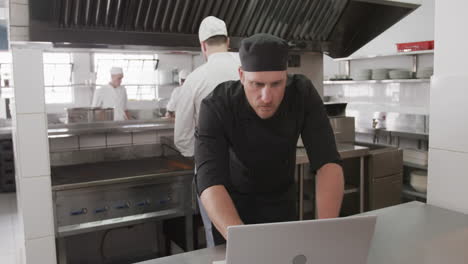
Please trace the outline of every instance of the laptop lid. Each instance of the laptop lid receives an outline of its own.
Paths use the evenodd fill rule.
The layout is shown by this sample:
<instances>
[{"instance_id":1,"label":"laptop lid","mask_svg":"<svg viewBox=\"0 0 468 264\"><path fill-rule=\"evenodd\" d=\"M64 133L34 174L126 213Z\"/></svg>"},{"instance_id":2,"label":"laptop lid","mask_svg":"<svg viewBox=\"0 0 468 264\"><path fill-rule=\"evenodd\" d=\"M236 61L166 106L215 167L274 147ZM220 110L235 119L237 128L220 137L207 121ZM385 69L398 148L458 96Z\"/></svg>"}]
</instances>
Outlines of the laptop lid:
<instances>
[{"instance_id":1,"label":"laptop lid","mask_svg":"<svg viewBox=\"0 0 468 264\"><path fill-rule=\"evenodd\" d=\"M366 264L376 222L376 216L357 216L355 217L275 223L250 225L234 226L228 228L228 236L226 258L226 264L335 264L339 263L354 264Z\"/></svg>"}]
</instances>

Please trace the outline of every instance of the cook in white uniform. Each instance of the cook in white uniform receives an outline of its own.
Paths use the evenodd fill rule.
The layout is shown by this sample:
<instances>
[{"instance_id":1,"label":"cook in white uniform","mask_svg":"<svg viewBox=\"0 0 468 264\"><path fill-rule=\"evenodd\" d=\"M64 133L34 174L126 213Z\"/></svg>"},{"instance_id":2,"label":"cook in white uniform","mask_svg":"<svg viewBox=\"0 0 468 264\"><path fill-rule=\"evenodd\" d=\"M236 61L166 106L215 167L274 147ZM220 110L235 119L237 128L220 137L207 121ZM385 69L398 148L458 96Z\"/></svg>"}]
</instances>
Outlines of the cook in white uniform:
<instances>
[{"instance_id":1,"label":"cook in white uniform","mask_svg":"<svg viewBox=\"0 0 468 264\"><path fill-rule=\"evenodd\" d=\"M179 100L177 104L175 122L175 133L174 137L175 145L184 156L189 157L194 157L195 133L195 128L197 124L201 102L210 93L221 83L232 80L239 80L238 70L240 65L239 57L228 52L229 46L229 39L225 22L213 16L209 16L202 21L199 30L199 38L202 52L207 62L193 71L187 78L180 93ZM214 247L214 242L212 228L212 224L207 215L203 205L199 202L200 211L204 225L208 247Z\"/></svg>"},{"instance_id":2,"label":"cook in white uniform","mask_svg":"<svg viewBox=\"0 0 468 264\"><path fill-rule=\"evenodd\" d=\"M185 70L181 70L179 73L179 82L180 86L175 88L171 94L170 99L167 105L166 110L167 108L166 117L170 118L174 118L175 116L175 112L180 96L181 90L182 92L182 87L189 73L189 72Z\"/></svg>"},{"instance_id":3,"label":"cook in white uniform","mask_svg":"<svg viewBox=\"0 0 468 264\"><path fill-rule=\"evenodd\" d=\"M187 157L192 157L194 154L195 137L194 139L195 127L198 122L198 116L201 102L208 94L212 92L217 85L226 81L239 79L238 69L240 65L238 57L228 52L229 44L229 39L227 35L227 29L224 21L212 16L208 16L202 21L199 30L199 38L202 52L207 62L193 71L187 78L180 94L176 109L175 130L174 140L177 147L182 154Z\"/></svg>"},{"instance_id":4,"label":"cook in white uniform","mask_svg":"<svg viewBox=\"0 0 468 264\"><path fill-rule=\"evenodd\" d=\"M110 108L114 108L114 120L118 121L123 120L128 120L129 116L127 110L127 95L125 87L121 85L123 77L124 77L122 68L118 67L113 67L110 72L111 76L111 80L108 84L101 87L95 90L92 103L92 107Z\"/></svg>"}]
</instances>

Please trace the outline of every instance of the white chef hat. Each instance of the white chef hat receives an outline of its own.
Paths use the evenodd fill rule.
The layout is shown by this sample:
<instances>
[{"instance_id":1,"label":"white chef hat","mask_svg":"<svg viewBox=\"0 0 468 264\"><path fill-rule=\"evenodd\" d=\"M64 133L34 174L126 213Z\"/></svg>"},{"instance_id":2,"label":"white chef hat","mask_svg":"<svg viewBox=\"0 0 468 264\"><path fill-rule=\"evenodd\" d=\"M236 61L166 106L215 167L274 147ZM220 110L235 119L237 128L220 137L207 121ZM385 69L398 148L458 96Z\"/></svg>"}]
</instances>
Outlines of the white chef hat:
<instances>
[{"instance_id":1,"label":"white chef hat","mask_svg":"<svg viewBox=\"0 0 468 264\"><path fill-rule=\"evenodd\" d=\"M224 21L216 17L212 16L207 16L209 17L204 18L201 23L199 29L199 38L200 42L204 41L211 37L215 36L220 35L228 36L227 31L226 25Z\"/></svg>"},{"instance_id":2,"label":"white chef hat","mask_svg":"<svg viewBox=\"0 0 468 264\"><path fill-rule=\"evenodd\" d=\"M111 75L114 75L123 74L123 69L120 67L112 67L110 71Z\"/></svg>"},{"instance_id":3,"label":"white chef hat","mask_svg":"<svg viewBox=\"0 0 468 264\"><path fill-rule=\"evenodd\" d=\"M190 73L186 70L181 70L179 73L179 79L186 79L189 74Z\"/></svg>"}]
</instances>

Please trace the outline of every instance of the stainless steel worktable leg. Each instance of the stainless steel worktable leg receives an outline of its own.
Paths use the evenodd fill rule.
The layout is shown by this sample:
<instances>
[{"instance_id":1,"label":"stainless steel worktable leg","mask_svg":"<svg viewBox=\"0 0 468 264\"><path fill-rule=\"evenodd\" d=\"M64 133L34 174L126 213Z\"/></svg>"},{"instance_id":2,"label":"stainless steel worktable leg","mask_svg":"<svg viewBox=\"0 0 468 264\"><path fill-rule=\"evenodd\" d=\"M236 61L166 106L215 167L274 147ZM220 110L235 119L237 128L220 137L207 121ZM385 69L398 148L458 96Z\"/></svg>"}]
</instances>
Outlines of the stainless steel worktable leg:
<instances>
[{"instance_id":1,"label":"stainless steel worktable leg","mask_svg":"<svg viewBox=\"0 0 468 264\"><path fill-rule=\"evenodd\" d=\"M194 250L193 235L193 217L191 213L185 216L186 242L186 250L188 251L192 251Z\"/></svg>"},{"instance_id":2,"label":"stainless steel worktable leg","mask_svg":"<svg viewBox=\"0 0 468 264\"><path fill-rule=\"evenodd\" d=\"M58 253L57 251L58 257L58 263L61 264L66 264L67 262L66 245L65 238L61 237L63 238L58 238L56 239L57 243L57 245Z\"/></svg>"},{"instance_id":3,"label":"stainless steel worktable leg","mask_svg":"<svg viewBox=\"0 0 468 264\"><path fill-rule=\"evenodd\" d=\"M299 220L303 220L304 212L304 201L303 203L304 197L304 174L302 165L298 164L300 165L297 165L299 190Z\"/></svg>"},{"instance_id":4,"label":"stainless steel worktable leg","mask_svg":"<svg viewBox=\"0 0 468 264\"><path fill-rule=\"evenodd\" d=\"M360 211L361 213L364 212L364 175L364 158L362 155L360 158L360 190L359 188L360 196Z\"/></svg>"}]
</instances>

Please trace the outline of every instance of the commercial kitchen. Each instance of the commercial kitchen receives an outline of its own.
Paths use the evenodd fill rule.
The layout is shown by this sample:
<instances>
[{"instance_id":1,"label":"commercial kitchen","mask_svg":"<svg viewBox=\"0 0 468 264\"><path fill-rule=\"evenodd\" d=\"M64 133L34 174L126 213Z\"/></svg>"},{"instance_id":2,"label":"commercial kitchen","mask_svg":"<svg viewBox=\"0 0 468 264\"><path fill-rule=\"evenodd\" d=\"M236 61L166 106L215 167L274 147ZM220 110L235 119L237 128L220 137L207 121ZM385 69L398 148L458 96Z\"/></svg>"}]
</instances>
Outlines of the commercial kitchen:
<instances>
[{"instance_id":1,"label":"commercial kitchen","mask_svg":"<svg viewBox=\"0 0 468 264\"><path fill-rule=\"evenodd\" d=\"M468 2L461 0L224 0L0 0L0 264L142 263L147 264L269 263L262 256L284 256L287 263L315 263L314 253L326 255L320 263L334 263L333 258L355 263L358 255L369 263L468 263L468 257L468 122L467 55L462 51L468 44L464 28L468 23ZM207 115L208 103L220 97L219 93L205 96L221 83L246 77L246 73L279 71L275 63L284 65L288 73L310 81L320 99L318 103L305 96L305 109L322 109L333 143L311 149L311 142L329 142L303 133L293 144L292 159L283 162L291 170L292 210L294 214L292 222L260 225L245 222L252 234L249 239L212 245L207 223L224 237L215 208L200 191L202 175L220 171L219 159L214 157L216 169L203 167L211 161L201 154L208 141L200 143L205 131L197 115ZM341 192L335 217L325 217L319 196L323 189L316 162L330 145L340 160L330 160L342 174L343 184L331 186ZM344 226L360 219L374 219L367 241L359 231L341 228L326 234L304 229L310 237L300 238L293 232L277 237L275 228L305 225L325 227L326 222ZM188 150L181 147L179 123L185 109L195 109L188 118L194 122L188 134ZM201 112L197 100L181 101L190 89L205 89ZM272 164L266 170L274 183L279 161L259 158L253 162ZM273 157L281 154L280 143L273 139L264 146ZM242 142L229 146L227 168L245 167L233 161L232 155ZM209 63L222 59L232 64L233 78L223 76L229 65L222 63L210 68ZM274 239L254 235L256 231L271 228ZM245 91L244 101L255 109L248 96L246 83L235 82ZM263 142L270 137L259 133L256 140ZM345 241L357 245L342 251ZM272 113L293 122L293 116ZM239 225L228 227L229 232L244 228ZM214 49L221 38L224 50ZM308 248L312 252L298 252L299 248ZM203 83L206 87L195 87L192 83ZM255 45L263 45L255 54ZM243 135L231 135L238 140ZM300 240L301 246L292 248Z\"/></svg>"}]
</instances>

